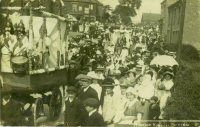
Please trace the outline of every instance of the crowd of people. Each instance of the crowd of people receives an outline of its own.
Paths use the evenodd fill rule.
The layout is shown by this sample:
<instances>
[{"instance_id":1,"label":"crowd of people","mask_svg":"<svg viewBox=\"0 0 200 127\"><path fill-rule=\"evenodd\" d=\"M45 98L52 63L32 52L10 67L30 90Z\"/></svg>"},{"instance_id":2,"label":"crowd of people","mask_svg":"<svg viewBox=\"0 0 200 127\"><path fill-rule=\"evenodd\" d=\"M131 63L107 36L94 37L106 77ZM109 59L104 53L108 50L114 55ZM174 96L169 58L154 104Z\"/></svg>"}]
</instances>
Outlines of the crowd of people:
<instances>
[{"instance_id":1,"label":"crowd of people","mask_svg":"<svg viewBox=\"0 0 200 127\"><path fill-rule=\"evenodd\" d=\"M66 108L65 125L104 126L104 125L111 126L115 124L131 124L136 123L141 120L158 120L165 119L164 112L168 99L171 95L171 91L174 85L173 81L176 70L175 66L168 66L150 65L151 61L156 57L162 55L168 55L174 57L176 56L163 49L163 43L164 41L160 35L158 29L155 25L135 26L126 28L122 26L123 27L117 29L114 27L104 26L95 22L89 28L88 32L78 36L69 38L69 58L71 59L69 64L70 76L69 86L66 92ZM72 108L73 113L71 112L70 107ZM75 118L72 121L71 118Z\"/></svg>"},{"instance_id":2,"label":"crowd of people","mask_svg":"<svg viewBox=\"0 0 200 127\"><path fill-rule=\"evenodd\" d=\"M136 123L141 120L156 120L165 119L164 109L165 109L168 99L171 95L171 91L174 85L173 81L176 70L175 66L162 66L150 64L153 59L161 55L170 55L175 56L163 48L164 41L160 34L157 25L152 25L132 26L126 27L121 25L120 27L106 25L96 22L88 25L85 31L79 35L68 37L69 46L68 59L69 59L68 80L65 99L65 104L64 108L65 112L64 119L64 124L67 126L111 126L115 124L131 124ZM5 32L0 39L2 48L2 52L5 61L7 59L6 54L8 54L10 49L13 49L15 55L23 54L25 51L30 49L26 36L23 23L20 23L17 28L17 38L15 37L10 23L6 23ZM44 47L43 54L48 56L48 48ZM44 31L43 36L47 36Z\"/></svg>"}]
</instances>

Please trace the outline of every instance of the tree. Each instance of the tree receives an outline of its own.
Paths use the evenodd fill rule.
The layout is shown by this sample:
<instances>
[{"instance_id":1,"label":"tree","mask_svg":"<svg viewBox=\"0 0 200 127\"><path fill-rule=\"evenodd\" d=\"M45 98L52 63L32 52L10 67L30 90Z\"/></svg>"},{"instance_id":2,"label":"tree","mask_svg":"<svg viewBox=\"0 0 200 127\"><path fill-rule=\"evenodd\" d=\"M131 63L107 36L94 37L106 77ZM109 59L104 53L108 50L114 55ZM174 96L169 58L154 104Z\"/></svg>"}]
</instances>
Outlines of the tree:
<instances>
[{"instance_id":1,"label":"tree","mask_svg":"<svg viewBox=\"0 0 200 127\"><path fill-rule=\"evenodd\" d=\"M142 1L140 0L119 0L119 5L117 5L114 11L115 14L119 14L121 18L122 23L124 23L126 25L130 23L131 23L131 16L136 16L137 14L136 10L138 10L140 8L141 4Z\"/></svg>"}]
</instances>

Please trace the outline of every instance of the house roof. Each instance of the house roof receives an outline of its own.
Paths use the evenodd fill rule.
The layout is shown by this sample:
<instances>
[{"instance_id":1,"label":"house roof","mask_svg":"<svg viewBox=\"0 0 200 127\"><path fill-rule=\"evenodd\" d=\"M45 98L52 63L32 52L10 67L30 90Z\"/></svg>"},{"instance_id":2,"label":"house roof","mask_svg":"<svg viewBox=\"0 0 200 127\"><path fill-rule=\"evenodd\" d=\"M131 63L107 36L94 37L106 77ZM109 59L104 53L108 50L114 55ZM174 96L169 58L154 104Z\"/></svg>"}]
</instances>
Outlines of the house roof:
<instances>
[{"instance_id":1,"label":"house roof","mask_svg":"<svg viewBox=\"0 0 200 127\"><path fill-rule=\"evenodd\" d=\"M100 5L104 5L99 1L97 0L62 0L65 2L75 2L88 3L92 3Z\"/></svg>"},{"instance_id":2,"label":"house roof","mask_svg":"<svg viewBox=\"0 0 200 127\"><path fill-rule=\"evenodd\" d=\"M148 13L143 13L142 16L142 22L145 21L156 21L160 20L161 15L160 14Z\"/></svg>"}]
</instances>

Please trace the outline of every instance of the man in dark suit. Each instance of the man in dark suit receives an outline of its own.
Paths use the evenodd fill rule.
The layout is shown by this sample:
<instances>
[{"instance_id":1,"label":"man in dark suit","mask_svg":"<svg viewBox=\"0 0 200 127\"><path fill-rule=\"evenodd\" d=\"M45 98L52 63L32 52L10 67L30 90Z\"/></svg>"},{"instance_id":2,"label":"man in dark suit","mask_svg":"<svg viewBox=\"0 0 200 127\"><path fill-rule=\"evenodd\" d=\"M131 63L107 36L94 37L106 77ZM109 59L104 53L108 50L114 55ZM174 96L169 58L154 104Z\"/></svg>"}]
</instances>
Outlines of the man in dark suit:
<instances>
[{"instance_id":1,"label":"man in dark suit","mask_svg":"<svg viewBox=\"0 0 200 127\"><path fill-rule=\"evenodd\" d=\"M73 86L69 86L67 90L67 97L65 103L65 115L64 120L65 126L82 126L81 120L82 122L83 120L82 114L84 110L84 106L83 105L77 97L77 88Z\"/></svg>"},{"instance_id":2,"label":"man in dark suit","mask_svg":"<svg viewBox=\"0 0 200 127\"><path fill-rule=\"evenodd\" d=\"M102 116L98 113L97 109L99 105L99 101L93 98L89 98L85 100L84 103L86 109L89 115L89 116L86 120L86 126L106 126Z\"/></svg>"},{"instance_id":3,"label":"man in dark suit","mask_svg":"<svg viewBox=\"0 0 200 127\"><path fill-rule=\"evenodd\" d=\"M96 91L92 88L90 87L91 81L91 77L88 76L83 74L79 74L81 75L78 75L76 79L78 80L81 86L81 90L79 91L78 98L79 99L83 102L87 99L90 98L94 98L98 100L98 95Z\"/></svg>"},{"instance_id":4,"label":"man in dark suit","mask_svg":"<svg viewBox=\"0 0 200 127\"><path fill-rule=\"evenodd\" d=\"M3 125L8 126L18 126L22 125L22 122L24 118L22 112L22 105L16 101L12 99L11 94L7 93L5 93L7 94L3 96L3 100L1 108L1 118Z\"/></svg>"},{"instance_id":5,"label":"man in dark suit","mask_svg":"<svg viewBox=\"0 0 200 127\"><path fill-rule=\"evenodd\" d=\"M75 79L79 81L79 83L81 86L81 88L78 94L78 99L81 101L82 105L84 101L89 98L93 98L98 100L98 95L96 91L92 88L90 86L91 82L91 78L88 76L83 74L79 74L81 75L78 75ZM86 124L86 119L89 117L87 112L86 109L83 112L83 114L81 114L84 119L81 122L82 125L86 126L87 122Z\"/></svg>"}]
</instances>

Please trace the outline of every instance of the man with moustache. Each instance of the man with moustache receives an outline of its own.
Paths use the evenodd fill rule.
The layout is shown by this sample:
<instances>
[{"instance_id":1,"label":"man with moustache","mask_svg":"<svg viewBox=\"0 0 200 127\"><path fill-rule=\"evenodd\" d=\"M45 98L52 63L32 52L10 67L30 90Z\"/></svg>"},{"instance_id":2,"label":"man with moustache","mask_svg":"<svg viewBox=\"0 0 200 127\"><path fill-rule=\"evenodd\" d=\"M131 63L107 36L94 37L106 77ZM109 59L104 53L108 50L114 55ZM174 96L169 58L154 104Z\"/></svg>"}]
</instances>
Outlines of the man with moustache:
<instances>
[{"instance_id":1,"label":"man with moustache","mask_svg":"<svg viewBox=\"0 0 200 127\"><path fill-rule=\"evenodd\" d=\"M97 93L94 89L90 87L90 85L92 82L91 83L91 78L88 76L84 74L80 74L74 79L78 80L79 84L81 87L78 93L78 96L77 97L81 102L83 104L85 100L89 98L93 98L97 100L100 100L98 99L98 95ZM86 126L87 125L86 120L88 119L89 115L86 109L84 109L82 115L81 113L81 117L84 119L81 120L81 124L82 126Z\"/></svg>"}]
</instances>

